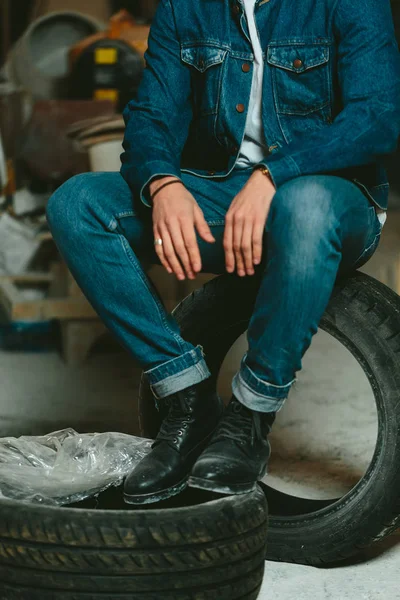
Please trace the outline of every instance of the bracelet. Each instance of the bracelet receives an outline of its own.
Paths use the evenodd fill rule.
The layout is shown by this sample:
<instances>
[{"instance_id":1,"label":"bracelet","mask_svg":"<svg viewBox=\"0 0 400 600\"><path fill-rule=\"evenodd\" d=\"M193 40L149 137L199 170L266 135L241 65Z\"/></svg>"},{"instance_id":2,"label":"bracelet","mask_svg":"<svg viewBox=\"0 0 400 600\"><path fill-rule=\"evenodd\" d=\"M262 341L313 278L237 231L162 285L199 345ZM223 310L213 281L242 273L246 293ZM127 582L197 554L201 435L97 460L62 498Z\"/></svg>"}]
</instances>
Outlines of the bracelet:
<instances>
[{"instance_id":1,"label":"bracelet","mask_svg":"<svg viewBox=\"0 0 400 600\"><path fill-rule=\"evenodd\" d=\"M263 165L259 165L254 168L258 170L259 170L265 175L271 179L270 171L269 170L266 166Z\"/></svg>"},{"instance_id":2,"label":"bracelet","mask_svg":"<svg viewBox=\"0 0 400 600\"><path fill-rule=\"evenodd\" d=\"M153 202L153 200L156 195L160 190L169 185L176 183L182 183L181 180L177 179L173 179L175 180L169 181L165 183L159 187L157 189L150 197L150 201Z\"/></svg>"},{"instance_id":3,"label":"bracelet","mask_svg":"<svg viewBox=\"0 0 400 600\"><path fill-rule=\"evenodd\" d=\"M274 186L275 187L271 174L268 168L264 165L259 165L255 167L255 170L260 170L264 175L268 177L271 182Z\"/></svg>"}]
</instances>

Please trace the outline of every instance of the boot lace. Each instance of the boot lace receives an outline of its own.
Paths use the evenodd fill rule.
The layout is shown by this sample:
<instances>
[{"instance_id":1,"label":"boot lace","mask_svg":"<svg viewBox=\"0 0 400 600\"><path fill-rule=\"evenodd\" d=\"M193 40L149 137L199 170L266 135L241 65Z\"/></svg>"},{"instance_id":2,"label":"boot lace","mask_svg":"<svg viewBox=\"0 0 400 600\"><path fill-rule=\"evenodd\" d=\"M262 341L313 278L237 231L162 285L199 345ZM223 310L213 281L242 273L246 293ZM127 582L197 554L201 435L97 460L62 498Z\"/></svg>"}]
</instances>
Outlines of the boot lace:
<instances>
[{"instance_id":1,"label":"boot lace","mask_svg":"<svg viewBox=\"0 0 400 600\"><path fill-rule=\"evenodd\" d=\"M243 446L248 445L250 440L250 446L257 440L263 439L263 435L260 414L247 408L238 401L232 401L227 409L223 417L212 440L212 443L228 438Z\"/></svg>"},{"instance_id":2,"label":"boot lace","mask_svg":"<svg viewBox=\"0 0 400 600\"><path fill-rule=\"evenodd\" d=\"M188 426L191 417L192 409L185 400L184 395L178 395L169 397L164 400L165 404L169 409L169 411L162 423L160 429L153 446L157 443L163 440L174 444L178 444L179 438L183 435L184 431Z\"/></svg>"}]
</instances>

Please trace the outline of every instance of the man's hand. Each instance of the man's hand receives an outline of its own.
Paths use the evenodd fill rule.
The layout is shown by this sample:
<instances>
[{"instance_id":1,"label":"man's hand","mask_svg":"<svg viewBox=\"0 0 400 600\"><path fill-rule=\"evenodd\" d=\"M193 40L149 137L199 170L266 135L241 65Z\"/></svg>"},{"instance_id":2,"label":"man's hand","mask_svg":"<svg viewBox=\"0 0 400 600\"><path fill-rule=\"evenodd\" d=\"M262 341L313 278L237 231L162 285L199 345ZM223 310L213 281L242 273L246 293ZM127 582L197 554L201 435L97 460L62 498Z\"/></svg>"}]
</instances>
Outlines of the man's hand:
<instances>
[{"instance_id":1,"label":"man's hand","mask_svg":"<svg viewBox=\"0 0 400 600\"><path fill-rule=\"evenodd\" d=\"M224 239L223 243L225 252L226 268L228 272L233 272L236 264L238 276L250 275L254 274L254 264L260 263L262 254L262 244L265 225L272 200L276 190L271 180L259 170L255 170L250 177L245 185L232 202L225 218Z\"/></svg>"},{"instance_id":2,"label":"man's hand","mask_svg":"<svg viewBox=\"0 0 400 600\"><path fill-rule=\"evenodd\" d=\"M195 228L204 240L211 243L216 241L210 229L204 218L203 213L193 196L178 179L176 183L172 184L159 191L153 201L153 231L155 239L161 238L164 244L155 246L157 254L162 264L169 273L174 273L180 281L185 279L185 271L189 279L195 279L195 273L201 271L201 259L196 237ZM177 179L167 176L156 180L150 183L150 193L152 194L165 183Z\"/></svg>"}]
</instances>

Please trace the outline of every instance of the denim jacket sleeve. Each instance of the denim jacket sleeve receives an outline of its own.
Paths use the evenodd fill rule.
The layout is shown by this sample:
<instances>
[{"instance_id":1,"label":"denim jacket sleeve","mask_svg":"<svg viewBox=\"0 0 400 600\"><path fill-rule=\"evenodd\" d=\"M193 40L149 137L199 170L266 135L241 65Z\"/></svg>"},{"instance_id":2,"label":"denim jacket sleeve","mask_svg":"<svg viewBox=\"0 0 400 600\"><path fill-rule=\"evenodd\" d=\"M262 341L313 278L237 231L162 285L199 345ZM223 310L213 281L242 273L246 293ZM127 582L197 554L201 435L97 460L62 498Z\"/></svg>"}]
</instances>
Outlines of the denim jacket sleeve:
<instances>
[{"instance_id":1,"label":"denim jacket sleeve","mask_svg":"<svg viewBox=\"0 0 400 600\"><path fill-rule=\"evenodd\" d=\"M180 61L180 48L175 25L175 17L170 0L161 0L151 26L145 58L146 64L136 99L129 102L123 113L126 127L123 145L125 151L121 156L121 173L135 195L139 195L145 205L150 206L147 184L157 175L171 175L181 178L180 162L182 150L187 138L192 115L190 77L189 70L182 68Z\"/></svg>"},{"instance_id":2,"label":"denim jacket sleeve","mask_svg":"<svg viewBox=\"0 0 400 600\"><path fill-rule=\"evenodd\" d=\"M309 133L301 140L296 140L261 161L270 171L275 187L297 176L313 174L366 164L376 161L380 155L390 154L396 150L400 129L400 55L394 32L393 20L389 0L337 0L333 24L338 43L338 74L342 98L343 108L330 125Z\"/></svg>"}]
</instances>

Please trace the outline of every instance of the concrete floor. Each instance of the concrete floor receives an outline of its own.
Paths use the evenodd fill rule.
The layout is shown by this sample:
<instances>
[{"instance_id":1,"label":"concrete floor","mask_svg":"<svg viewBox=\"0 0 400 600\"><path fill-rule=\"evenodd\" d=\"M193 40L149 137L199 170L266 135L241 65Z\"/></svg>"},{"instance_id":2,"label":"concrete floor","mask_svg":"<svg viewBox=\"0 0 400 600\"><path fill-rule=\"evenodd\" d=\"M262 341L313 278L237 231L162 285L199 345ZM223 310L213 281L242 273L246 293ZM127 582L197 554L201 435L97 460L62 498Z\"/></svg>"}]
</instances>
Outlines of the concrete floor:
<instances>
[{"instance_id":1,"label":"concrete floor","mask_svg":"<svg viewBox=\"0 0 400 600\"><path fill-rule=\"evenodd\" d=\"M394 600L400 599L399 579L400 575L400 535L396 534L381 542L367 552L364 562L332 568L323 569L306 566L281 563L266 562L265 576L259 600Z\"/></svg>"},{"instance_id":2,"label":"concrete floor","mask_svg":"<svg viewBox=\"0 0 400 600\"><path fill-rule=\"evenodd\" d=\"M279 414L271 440L273 452L268 483L279 489L314 498L332 497L332 493L342 494L349 490L364 473L372 455L377 433L376 411L372 391L358 363L339 343L320 330L303 360L303 368L284 408ZM136 400L140 368L123 352L116 347L115 351L93 351L85 365L78 369L67 368L56 353L28 354L1 353L0 374L2 384L0 392L0 436L41 434L65 427L73 427L79 431L117 431L138 434ZM281 599L356 600L400 599L398 584L400 573L400 536L396 534L372 547L365 555L364 561L330 569L322 569L282 563L267 562L261 600ZM362 270L371 274L400 293L400 211L394 210L389 214L378 251ZM218 388L222 396L229 398L231 377L237 368L246 343L242 337L232 349L223 366Z\"/></svg>"}]
</instances>

